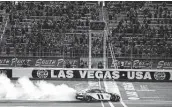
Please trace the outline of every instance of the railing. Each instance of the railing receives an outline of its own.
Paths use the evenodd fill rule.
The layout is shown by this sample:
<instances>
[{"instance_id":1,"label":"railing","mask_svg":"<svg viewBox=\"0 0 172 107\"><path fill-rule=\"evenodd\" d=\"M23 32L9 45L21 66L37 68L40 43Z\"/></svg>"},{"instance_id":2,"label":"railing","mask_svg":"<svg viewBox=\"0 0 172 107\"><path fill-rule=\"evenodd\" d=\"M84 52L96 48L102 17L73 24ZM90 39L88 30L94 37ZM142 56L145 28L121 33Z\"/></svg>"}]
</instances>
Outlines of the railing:
<instances>
[{"instance_id":1,"label":"railing","mask_svg":"<svg viewBox=\"0 0 172 107\"><path fill-rule=\"evenodd\" d=\"M0 40L0 45L2 45L3 40L6 29L8 22L8 16L7 15L3 15L5 16L4 21L5 19L5 23L2 27L3 29L2 34Z\"/></svg>"},{"instance_id":2,"label":"railing","mask_svg":"<svg viewBox=\"0 0 172 107\"><path fill-rule=\"evenodd\" d=\"M118 69L117 62L117 60L116 60L114 52L113 47L111 43L109 43L109 47L112 59L112 64L115 69Z\"/></svg>"},{"instance_id":3,"label":"railing","mask_svg":"<svg viewBox=\"0 0 172 107\"><path fill-rule=\"evenodd\" d=\"M9 55L8 52L5 51L5 54L0 54L0 57L6 56L9 57L7 56L12 56L16 57L14 56L21 57L19 56L27 57L31 56L32 57L49 57L54 56L58 57L59 56L69 57L73 58L71 57L77 57L75 56L80 57L78 56L83 57L88 57L88 49L83 49L83 51L75 52L74 50L70 52L63 52L63 50L54 52L53 51L51 52L43 52L45 51L39 52L40 51L36 52L35 51L25 52L26 51L22 52L21 49L19 53L18 51L15 56L15 52L13 51L9 52ZM150 59L156 59L160 58L167 59L172 59L172 55L170 56L171 55L166 56L168 55L162 56L164 55L159 55L143 54L132 54L133 57L135 58ZM126 53L121 53L120 55L114 52L114 54L116 57L117 58L129 58L131 55L130 54ZM103 57L103 53L94 53L96 54L93 54L91 55L98 58ZM113 58L111 56L111 53L107 54L108 59L109 58Z\"/></svg>"}]
</instances>

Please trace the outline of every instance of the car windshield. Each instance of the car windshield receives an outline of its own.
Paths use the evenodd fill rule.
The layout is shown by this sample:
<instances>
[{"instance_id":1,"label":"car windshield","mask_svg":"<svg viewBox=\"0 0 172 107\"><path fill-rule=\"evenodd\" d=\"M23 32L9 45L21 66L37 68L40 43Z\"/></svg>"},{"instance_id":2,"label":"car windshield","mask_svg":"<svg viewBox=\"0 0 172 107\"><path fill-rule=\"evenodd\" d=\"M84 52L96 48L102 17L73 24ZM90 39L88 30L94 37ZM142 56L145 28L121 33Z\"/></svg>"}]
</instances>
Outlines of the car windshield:
<instances>
[{"instance_id":1,"label":"car windshield","mask_svg":"<svg viewBox=\"0 0 172 107\"><path fill-rule=\"evenodd\" d=\"M101 91L97 89L91 89L93 90L89 90L86 92L91 93L100 93Z\"/></svg>"},{"instance_id":2,"label":"car windshield","mask_svg":"<svg viewBox=\"0 0 172 107\"><path fill-rule=\"evenodd\" d=\"M101 93L106 93L106 91L102 90L101 89Z\"/></svg>"}]
</instances>

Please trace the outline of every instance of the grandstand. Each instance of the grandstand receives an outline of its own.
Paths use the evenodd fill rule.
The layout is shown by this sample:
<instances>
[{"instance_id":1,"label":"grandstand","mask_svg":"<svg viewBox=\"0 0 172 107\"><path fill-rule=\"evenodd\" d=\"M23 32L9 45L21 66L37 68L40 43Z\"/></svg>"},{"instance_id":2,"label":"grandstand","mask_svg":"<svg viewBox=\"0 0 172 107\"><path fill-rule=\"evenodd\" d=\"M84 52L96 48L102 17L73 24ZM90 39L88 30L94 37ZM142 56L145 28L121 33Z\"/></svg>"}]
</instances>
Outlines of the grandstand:
<instances>
[{"instance_id":1,"label":"grandstand","mask_svg":"<svg viewBox=\"0 0 172 107\"><path fill-rule=\"evenodd\" d=\"M71 59L79 59L80 65L78 63L76 67L92 68L90 67L96 68L99 62L106 68L113 68L115 63L121 68L161 68L165 65L167 69L172 68L170 60L172 56L172 9L172 2L158 1L107 1L103 2L93 1L53 1L28 1L10 2L0 1L0 34L1 38L0 45L0 52L1 62L9 58L21 58L26 59L30 58L34 59L39 58L48 58L52 59L56 58ZM159 65L160 61L164 61L163 66ZM16 64L12 65L16 67Z\"/></svg>"}]
</instances>

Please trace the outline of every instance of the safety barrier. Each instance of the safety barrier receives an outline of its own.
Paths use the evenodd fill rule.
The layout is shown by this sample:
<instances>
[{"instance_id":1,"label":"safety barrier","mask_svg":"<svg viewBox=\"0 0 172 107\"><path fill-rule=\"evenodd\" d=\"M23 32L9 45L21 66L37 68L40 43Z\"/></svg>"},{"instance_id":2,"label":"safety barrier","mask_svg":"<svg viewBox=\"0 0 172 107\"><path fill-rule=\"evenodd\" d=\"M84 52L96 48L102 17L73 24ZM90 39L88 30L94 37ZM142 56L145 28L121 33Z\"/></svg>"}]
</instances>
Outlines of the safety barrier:
<instances>
[{"instance_id":1,"label":"safety barrier","mask_svg":"<svg viewBox=\"0 0 172 107\"><path fill-rule=\"evenodd\" d=\"M104 80L102 79L111 80L116 80L135 81L172 81L172 70L161 70L157 69L153 70L147 69L78 69L74 68L70 69L58 68L29 68L15 67L17 68L9 67L3 67L5 68L0 68L0 73L2 73L6 74L9 78L13 79L14 78L19 78L25 76L29 77L31 79L51 79L55 80L62 79L67 79L74 80L78 79L87 80L91 79L95 80L97 79Z\"/></svg>"}]
</instances>

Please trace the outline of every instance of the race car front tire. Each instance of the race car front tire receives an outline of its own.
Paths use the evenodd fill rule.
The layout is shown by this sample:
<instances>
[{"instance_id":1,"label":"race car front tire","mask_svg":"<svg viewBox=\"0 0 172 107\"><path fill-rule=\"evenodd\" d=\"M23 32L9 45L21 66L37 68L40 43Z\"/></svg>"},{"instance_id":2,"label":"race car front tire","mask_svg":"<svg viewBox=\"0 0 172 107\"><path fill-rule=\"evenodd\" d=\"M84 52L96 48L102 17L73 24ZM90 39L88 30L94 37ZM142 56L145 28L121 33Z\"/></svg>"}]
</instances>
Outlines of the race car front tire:
<instances>
[{"instance_id":1,"label":"race car front tire","mask_svg":"<svg viewBox=\"0 0 172 107\"><path fill-rule=\"evenodd\" d=\"M92 101L92 97L88 96L86 96L85 99L85 101L90 102Z\"/></svg>"},{"instance_id":2,"label":"race car front tire","mask_svg":"<svg viewBox=\"0 0 172 107\"><path fill-rule=\"evenodd\" d=\"M110 100L111 101L115 101L115 99L116 99L114 95L111 95Z\"/></svg>"}]
</instances>

